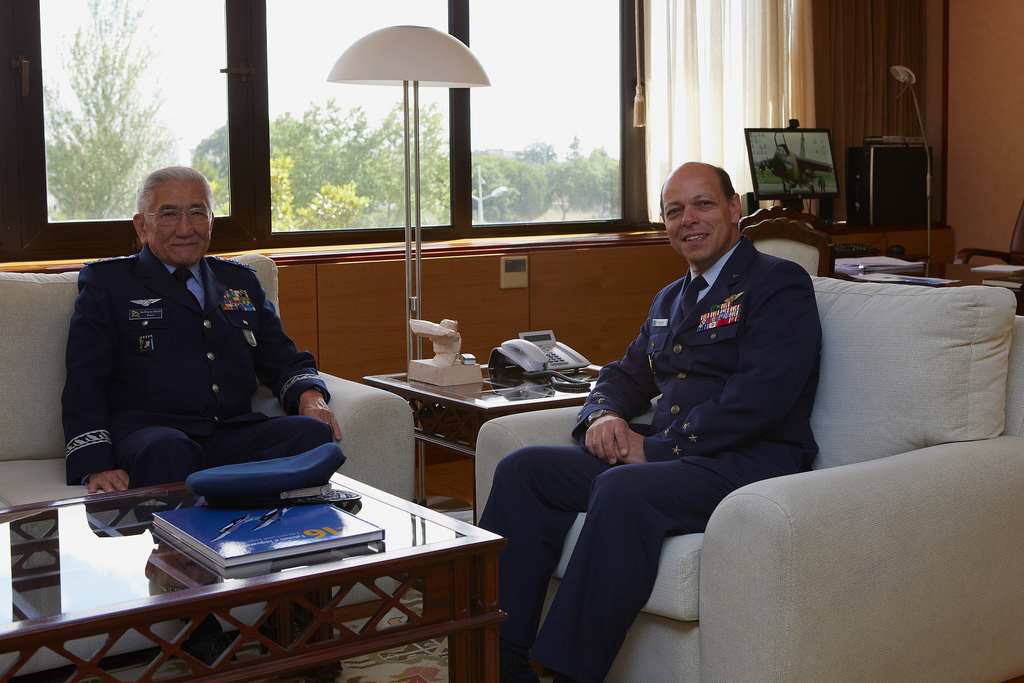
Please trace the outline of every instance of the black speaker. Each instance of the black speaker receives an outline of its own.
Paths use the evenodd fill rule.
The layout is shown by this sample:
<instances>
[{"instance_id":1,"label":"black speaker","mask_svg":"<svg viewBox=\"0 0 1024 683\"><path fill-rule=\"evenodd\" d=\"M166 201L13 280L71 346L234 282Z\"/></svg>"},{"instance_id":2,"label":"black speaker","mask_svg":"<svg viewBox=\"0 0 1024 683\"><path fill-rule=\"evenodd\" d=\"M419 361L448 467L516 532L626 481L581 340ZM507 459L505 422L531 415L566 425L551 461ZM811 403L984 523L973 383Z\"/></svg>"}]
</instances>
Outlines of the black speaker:
<instances>
[{"instance_id":1,"label":"black speaker","mask_svg":"<svg viewBox=\"0 0 1024 683\"><path fill-rule=\"evenodd\" d=\"M846 204L848 225L924 225L927 221L926 177L927 157L924 147L880 146L848 148L846 170Z\"/></svg>"},{"instance_id":2,"label":"black speaker","mask_svg":"<svg viewBox=\"0 0 1024 683\"><path fill-rule=\"evenodd\" d=\"M741 196L742 204L741 211L743 216L749 216L760 208L753 192L748 192Z\"/></svg>"}]
</instances>

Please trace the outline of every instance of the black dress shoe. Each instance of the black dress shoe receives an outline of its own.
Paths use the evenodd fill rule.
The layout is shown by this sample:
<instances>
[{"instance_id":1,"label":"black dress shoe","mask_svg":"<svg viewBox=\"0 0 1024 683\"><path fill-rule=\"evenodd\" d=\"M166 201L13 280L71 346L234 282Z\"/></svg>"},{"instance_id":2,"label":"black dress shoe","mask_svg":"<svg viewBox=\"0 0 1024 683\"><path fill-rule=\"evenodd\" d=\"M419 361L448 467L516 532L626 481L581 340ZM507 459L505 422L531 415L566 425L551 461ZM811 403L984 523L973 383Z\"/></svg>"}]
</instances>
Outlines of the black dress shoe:
<instances>
[{"instance_id":1,"label":"black dress shoe","mask_svg":"<svg viewBox=\"0 0 1024 683\"><path fill-rule=\"evenodd\" d=\"M504 639L499 639L499 677L500 683L540 683L539 677L533 670L529 662L529 650Z\"/></svg>"},{"instance_id":2,"label":"black dress shoe","mask_svg":"<svg viewBox=\"0 0 1024 683\"><path fill-rule=\"evenodd\" d=\"M541 683L538 676L530 667L526 670L514 671L508 671L504 669L500 669L499 676L500 683Z\"/></svg>"}]
</instances>

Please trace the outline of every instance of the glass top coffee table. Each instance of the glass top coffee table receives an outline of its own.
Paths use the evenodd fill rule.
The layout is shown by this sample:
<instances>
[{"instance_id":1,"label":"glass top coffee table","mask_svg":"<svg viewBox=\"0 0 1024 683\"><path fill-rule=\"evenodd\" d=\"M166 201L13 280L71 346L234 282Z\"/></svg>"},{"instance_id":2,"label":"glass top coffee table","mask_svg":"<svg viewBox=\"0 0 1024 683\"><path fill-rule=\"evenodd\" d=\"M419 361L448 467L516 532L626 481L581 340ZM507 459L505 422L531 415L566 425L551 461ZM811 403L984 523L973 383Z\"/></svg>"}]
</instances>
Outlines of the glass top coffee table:
<instances>
[{"instance_id":1,"label":"glass top coffee table","mask_svg":"<svg viewBox=\"0 0 1024 683\"><path fill-rule=\"evenodd\" d=\"M504 615L497 606L497 553L505 543L501 537L400 499L338 474L331 484L362 495L351 511L386 530L383 543L342 549L316 558L315 563L291 567L283 560L246 578L225 578L160 541L150 532L153 512L196 504L180 484L18 507L0 511L0 615L0 680L39 671L61 669L61 680L116 680L110 671L132 668L131 680L252 680L295 671L332 681L337 660L436 637L448 636L450 681L497 681L497 628Z\"/></svg>"}]
</instances>

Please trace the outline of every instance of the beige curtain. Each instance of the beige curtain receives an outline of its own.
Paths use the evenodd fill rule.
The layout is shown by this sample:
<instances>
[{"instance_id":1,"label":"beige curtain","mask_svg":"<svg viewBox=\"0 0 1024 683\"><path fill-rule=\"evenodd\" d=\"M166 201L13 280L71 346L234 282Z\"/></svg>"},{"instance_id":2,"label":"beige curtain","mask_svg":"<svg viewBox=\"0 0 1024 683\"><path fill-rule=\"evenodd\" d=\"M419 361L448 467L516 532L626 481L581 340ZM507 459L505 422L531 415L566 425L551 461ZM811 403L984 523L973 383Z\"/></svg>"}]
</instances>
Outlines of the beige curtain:
<instances>
[{"instance_id":1,"label":"beige curtain","mask_svg":"<svg viewBox=\"0 0 1024 683\"><path fill-rule=\"evenodd\" d=\"M659 220L660 189L670 170L687 161L698 160L723 166L731 175L737 190L742 193L752 189L743 129L749 127L784 127L791 118L799 118L802 127L815 126L815 96L810 17L806 0L645 0L644 20L647 112L648 203L652 220Z\"/></svg>"},{"instance_id":2,"label":"beige curtain","mask_svg":"<svg viewBox=\"0 0 1024 683\"><path fill-rule=\"evenodd\" d=\"M889 72L891 65L902 64L917 74L917 97L924 102L925 32L924 0L808 0L811 8L814 40L814 103L818 124L831 128L840 185L845 194L845 152L848 147L861 146L865 136L892 135L919 136L920 132L911 98ZM845 216L845 204L837 201L835 218L841 221Z\"/></svg>"}]
</instances>

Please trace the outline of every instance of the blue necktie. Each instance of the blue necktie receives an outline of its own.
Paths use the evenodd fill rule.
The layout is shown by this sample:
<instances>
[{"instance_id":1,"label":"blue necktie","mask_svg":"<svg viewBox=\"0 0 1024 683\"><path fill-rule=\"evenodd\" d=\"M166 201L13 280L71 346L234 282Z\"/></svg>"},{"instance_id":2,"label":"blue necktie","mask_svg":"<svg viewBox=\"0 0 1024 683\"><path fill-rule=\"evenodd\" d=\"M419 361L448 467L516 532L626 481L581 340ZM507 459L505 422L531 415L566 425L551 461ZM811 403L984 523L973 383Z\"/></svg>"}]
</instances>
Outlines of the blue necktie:
<instances>
[{"instance_id":1,"label":"blue necktie","mask_svg":"<svg viewBox=\"0 0 1024 683\"><path fill-rule=\"evenodd\" d=\"M687 286L683 295L682 307L683 317L685 318L695 306L699 292L707 286L707 283L703 276L697 275Z\"/></svg>"}]
</instances>

